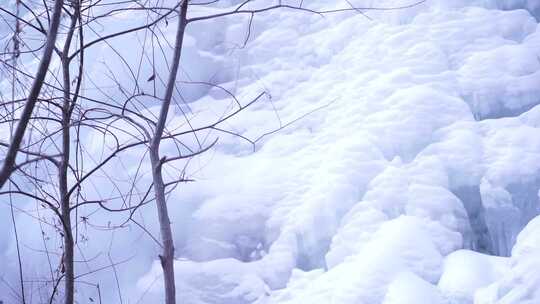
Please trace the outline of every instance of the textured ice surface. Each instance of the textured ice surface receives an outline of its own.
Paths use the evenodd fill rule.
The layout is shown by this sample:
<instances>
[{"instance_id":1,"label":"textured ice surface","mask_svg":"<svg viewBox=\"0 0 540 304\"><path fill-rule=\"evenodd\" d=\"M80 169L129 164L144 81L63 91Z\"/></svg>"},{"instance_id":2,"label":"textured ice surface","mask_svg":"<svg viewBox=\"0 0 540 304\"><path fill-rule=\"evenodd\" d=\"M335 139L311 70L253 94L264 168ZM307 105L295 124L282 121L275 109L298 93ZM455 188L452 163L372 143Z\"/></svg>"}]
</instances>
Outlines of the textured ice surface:
<instances>
[{"instance_id":1,"label":"textured ice surface","mask_svg":"<svg viewBox=\"0 0 540 304\"><path fill-rule=\"evenodd\" d=\"M239 235L254 241L249 247L255 260L248 263L270 290L260 294L257 303L448 303L472 303L475 290L490 284L509 271L505 260L457 250L467 248L490 254L509 255L518 233L538 211L538 174L540 167L540 141L535 135L539 122L540 71L537 22L526 10L511 11L493 10L494 5L467 7L467 3L444 9L437 5L414 9L412 14L397 14L398 20L378 15L384 22L372 22L358 17L324 20L309 18L313 24L295 32L281 32L271 25L251 42L242 72L258 74L258 81L245 88L251 89L261 86L270 88L282 120L290 120L306 111L331 102L329 106L266 141L255 154L243 157L233 164L250 168L249 173L230 172L224 179L236 181L222 190L217 198L208 197L190 223L192 234L186 249L197 248L198 252L217 252L242 261L247 259L238 250L218 249L208 239L235 246ZM249 134L275 126L270 108L262 107L256 111L256 119L245 116L235 123ZM283 19L289 27L304 21L288 19L288 14L271 15ZM230 157L218 153L217 158L225 162ZM206 230L215 224L219 233ZM233 225L236 220L247 224L240 227Z\"/></svg>"},{"instance_id":2,"label":"textured ice surface","mask_svg":"<svg viewBox=\"0 0 540 304\"><path fill-rule=\"evenodd\" d=\"M443 269L443 273L438 283L438 286L441 292L454 303L472 303L476 291L480 288L486 287L497 280L509 270L508 259L501 257L489 256L479 253L467 250L460 250L452 253L446 257Z\"/></svg>"},{"instance_id":3,"label":"textured ice surface","mask_svg":"<svg viewBox=\"0 0 540 304\"><path fill-rule=\"evenodd\" d=\"M508 304L531 304L540 302L540 293L538 287L540 283L540 272L537 271L540 266L540 242L539 238L540 234L540 217L535 217L523 230L517 238L517 242L512 251L512 255L509 259L509 263L510 269L498 276L492 284L477 291L474 300L475 304L501 303Z\"/></svg>"},{"instance_id":4,"label":"textured ice surface","mask_svg":"<svg viewBox=\"0 0 540 304\"><path fill-rule=\"evenodd\" d=\"M176 232L178 297L186 304L270 303L298 304L499 303L540 303L539 219L528 222L540 213L540 153L540 28L534 16L540 15L538 1L431 1L405 11L367 12L373 21L354 13L320 16L288 11L275 11L256 16L254 31L246 48L228 52L212 43L225 38L242 44L247 19L228 19L215 26L227 27L225 34L205 24L212 34L208 41L190 31L187 44L194 47L183 57L188 72L203 82L220 70L217 80L245 102L265 89L273 96L232 120L226 127L245 136L256 137L318 109L275 135L264 138L253 154L251 145L233 138L221 138L216 150L197 159L198 167L193 169L197 183L183 186L170 195L173 228ZM125 236L118 247L133 248L130 274L120 277L127 294L148 304L161 301L160 271L153 242ZM229 105L229 100L216 89L189 90L189 99L205 96L189 105L193 111L203 113L192 121L196 126ZM348 5L343 1L313 1L314 7L331 9ZM357 5L394 6L407 1L354 1ZM0 238L0 248L12 260L14 248ZM171 118L171 125L180 126L182 117ZM155 223L148 223L148 228L156 232ZM194 46L201 47L206 52L196 52Z\"/></svg>"}]
</instances>

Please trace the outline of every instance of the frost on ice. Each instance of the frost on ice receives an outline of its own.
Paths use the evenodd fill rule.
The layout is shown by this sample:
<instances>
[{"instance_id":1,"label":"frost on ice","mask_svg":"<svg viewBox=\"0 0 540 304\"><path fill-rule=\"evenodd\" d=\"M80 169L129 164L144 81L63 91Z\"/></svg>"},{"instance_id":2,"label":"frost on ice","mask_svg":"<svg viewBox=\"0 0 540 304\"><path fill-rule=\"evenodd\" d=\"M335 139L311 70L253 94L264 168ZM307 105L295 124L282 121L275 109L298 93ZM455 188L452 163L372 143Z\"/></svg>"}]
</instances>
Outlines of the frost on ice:
<instances>
[{"instance_id":1,"label":"frost on ice","mask_svg":"<svg viewBox=\"0 0 540 304\"><path fill-rule=\"evenodd\" d=\"M213 253L193 269L191 261L178 261L178 278L190 291L189 303L461 303L539 303L538 252L538 227L533 222L520 234L523 228L539 213L540 163L540 107L540 31L536 18L539 7L534 1L495 2L481 1L429 1L424 6L405 13L376 14L375 22L356 17L319 19L308 16L291 18L292 14L276 13L264 17L269 23L239 57L246 58L241 70L247 84L240 91L262 86L272 88L282 119L294 118L304 110L329 105L269 140L256 152L239 158L221 150L210 167L232 162L224 179L236 181L227 185L205 198L188 223L191 233L184 248L188 259L200 259L199 252ZM238 125L257 130L273 127L272 111L264 106L256 111L259 119L238 121ZM299 28L298 32L290 32L271 20L282 20L287 25ZM194 187L201 190L214 186L212 178ZM260 78L249 84L249 74L255 72ZM249 168L247 172L232 169L237 166Z\"/></svg>"},{"instance_id":2,"label":"frost on ice","mask_svg":"<svg viewBox=\"0 0 540 304\"><path fill-rule=\"evenodd\" d=\"M218 54L189 54L185 62L189 70L200 62L210 76L212 63L239 70L221 77L222 85L245 97L267 88L273 98L230 122L237 132L251 136L277 128L278 120L288 122L314 109L319 109L275 135L267 137L253 154L250 145L225 137L214 153L202 158L204 165L195 184L187 185L172 195L172 221L176 231L179 257L176 263L179 298L185 303L256 304L353 304L540 303L540 201L540 26L540 1L453 1L432 0L410 10L368 13L373 21L356 14L317 16L279 10L258 16L253 38L245 49L235 51L231 64ZM141 258L140 276L122 279L132 286L134 298L142 296L146 304L161 299L160 263ZM202 109L225 98L212 90L192 93L193 109ZM227 39L243 40L242 22L227 18ZM356 5L392 6L401 1L355 1ZM314 1L314 6L329 8L342 7L340 1ZM191 44L212 48L205 40L189 32Z\"/></svg>"}]
</instances>

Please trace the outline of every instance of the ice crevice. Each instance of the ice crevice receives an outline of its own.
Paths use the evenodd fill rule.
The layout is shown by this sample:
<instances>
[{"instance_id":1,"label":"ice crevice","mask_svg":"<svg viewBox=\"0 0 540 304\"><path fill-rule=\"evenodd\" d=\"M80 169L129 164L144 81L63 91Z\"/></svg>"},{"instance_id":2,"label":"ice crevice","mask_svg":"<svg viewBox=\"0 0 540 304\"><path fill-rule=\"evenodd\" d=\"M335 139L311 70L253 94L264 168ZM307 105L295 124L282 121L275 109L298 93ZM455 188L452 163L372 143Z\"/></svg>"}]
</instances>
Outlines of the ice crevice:
<instances>
[{"instance_id":1,"label":"ice crevice","mask_svg":"<svg viewBox=\"0 0 540 304\"><path fill-rule=\"evenodd\" d=\"M468 240L470 243L465 245L466 248L483 253L497 255L497 250L495 249L490 231L486 223L486 213L484 205L483 207L480 191L480 187L476 186L470 186L468 187L462 187L458 189L455 189L453 193L462 201L466 211L471 229L471 235Z\"/></svg>"}]
</instances>

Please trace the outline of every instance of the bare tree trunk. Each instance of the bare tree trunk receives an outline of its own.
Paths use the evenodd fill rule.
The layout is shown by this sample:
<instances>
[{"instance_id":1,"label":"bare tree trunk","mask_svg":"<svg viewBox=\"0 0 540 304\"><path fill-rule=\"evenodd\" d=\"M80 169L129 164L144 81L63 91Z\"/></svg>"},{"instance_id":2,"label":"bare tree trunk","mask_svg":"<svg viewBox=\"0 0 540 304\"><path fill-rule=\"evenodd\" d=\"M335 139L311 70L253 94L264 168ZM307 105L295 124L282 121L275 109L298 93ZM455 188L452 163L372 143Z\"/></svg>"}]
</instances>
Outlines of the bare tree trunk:
<instances>
[{"instance_id":1,"label":"bare tree trunk","mask_svg":"<svg viewBox=\"0 0 540 304\"><path fill-rule=\"evenodd\" d=\"M58 173L59 187L60 203L64 234L64 256L63 261L65 280L65 285L64 289L65 295L65 304L74 304L74 241L73 237L70 213L70 197L68 191L68 181L67 177L70 155L70 108L69 87L64 87L65 99L62 111L62 154ZM69 75L64 74L64 86L69 82Z\"/></svg>"},{"instance_id":2,"label":"bare tree trunk","mask_svg":"<svg viewBox=\"0 0 540 304\"><path fill-rule=\"evenodd\" d=\"M71 138L70 131L70 125L72 109L71 88L70 65L69 52L79 14L79 8L78 4L75 0L74 11L72 16L70 26L62 52L60 56L61 60L63 76L63 95L62 118L61 127L62 125L62 148L61 159L58 170L59 192L60 197L61 219L63 223L64 237L64 257L63 261L65 280L65 284L64 291L65 293L64 304L74 304L74 240L71 222L70 194L68 188L68 173L70 158L70 142Z\"/></svg>"},{"instance_id":3,"label":"bare tree trunk","mask_svg":"<svg viewBox=\"0 0 540 304\"><path fill-rule=\"evenodd\" d=\"M187 22L186 18L187 14L188 1L184 0L181 5L180 18L178 24L174 51L172 65L168 80L165 94L161 108L154 135L150 143L149 152L152 168L152 173L155 196L157 207L163 251L160 257L164 277L165 295L165 304L176 304L176 296L174 272L174 245L170 221L166 202L165 191L165 186L162 174L162 161L159 155L159 148L169 110L179 68L184 35Z\"/></svg>"},{"instance_id":4,"label":"bare tree trunk","mask_svg":"<svg viewBox=\"0 0 540 304\"><path fill-rule=\"evenodd\" d=\"M1 189L12 173L18 151L20 147L27 126L32 114L33 110L42 87L48 70L55 44L61 17L62 8L64 0L56 0L54 7L49 30L44 48L44 52L42 57L34 80L24 108L9 147L0 172L0 189Z\"/></svg>"}]
</instances>

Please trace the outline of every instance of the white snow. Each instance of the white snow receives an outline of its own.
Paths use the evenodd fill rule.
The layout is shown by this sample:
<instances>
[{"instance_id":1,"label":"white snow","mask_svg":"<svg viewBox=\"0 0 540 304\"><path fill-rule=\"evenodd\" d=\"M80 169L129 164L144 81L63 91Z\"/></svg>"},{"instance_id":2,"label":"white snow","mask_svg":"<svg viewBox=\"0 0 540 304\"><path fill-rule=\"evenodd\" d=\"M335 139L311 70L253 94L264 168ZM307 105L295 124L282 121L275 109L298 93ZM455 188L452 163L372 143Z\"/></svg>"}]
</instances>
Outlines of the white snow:
<instances>
[{"instance_id":1,"label":"white snow","mask_svg":"<svg viewBox=\"0 0 540 304\"><path fill-rule=\"evenodd\" d=\"M366 12L373 20L351 13L329 15L325 18L310 14L279 10L257 15L251 39L246 48L231 50L219 42L243 43L246 19L227 18L217 24L198 24L188 32L189 50L183 58L185 76L205 82L212 78L246 102L266 89L270 96L229 122L225 127L248 137L256 137L303 117L278 133L262 138L253 153L251 145L239 139L222 135L215 150L197 158L188 170L198 182L181 186L169 196L177 253L178 298L185 304L329 304L496 304L540 304L540 159L540 25L540 5L538 1L429 1L409 10ZM130 301L161 302L160 266L155 245L146 235L120 230L111 243L111 253L133 258L121 267L120 281ZM221 115L231 101L219 90L199 87L186 90L196 125ZM16 281L12 239L0 238L0 254L12 265L0 277ZM394 0L374 1L353 1L360 6L391 6L411 2ZM140 211L151 231L157 231L153 207L147 206ZM318 0L309 5L331 9L346 6L346 2ZM21 236L31 245L42 244L30 227ZM103 50L90 56L121 66ZM89 256L100 251L103 241L86 245ZM38 273L47 272L37 266L45 259L34 253L36 263L28 266ZM180 112L169 125L186 129ZM1 205L0 225L7 221L7 208ZM112 284L112 278L97 274L91 278ZM98 64L93 71L95 78L107 72ZM98 214L95 220L106 223L108 215ZM103 232L99 235L108 243L112 237ZM208 36L197 36L197 30L207 30ZM165 35L172 36L174 27L169 25ZM135 52L126 47L121 53ZM162 150L174 152L172 146ZM88 137L97 142L102 138Z\"/></svg>"},{"instance_id":2,"label":"white snow","mask_svg":"<svg viewBox=\"0 0 540 304\"><path fill-rule=\"evenodd\" d=\"M473 301L475 292L480 288L485 287L494 282L509 270L507 258L490 256L467 250L460 250L452 253L446 257L443 269L443 273L438 283L438 286L442 293L457 303L470 303Z\"/></svg>"}]
</instances>

